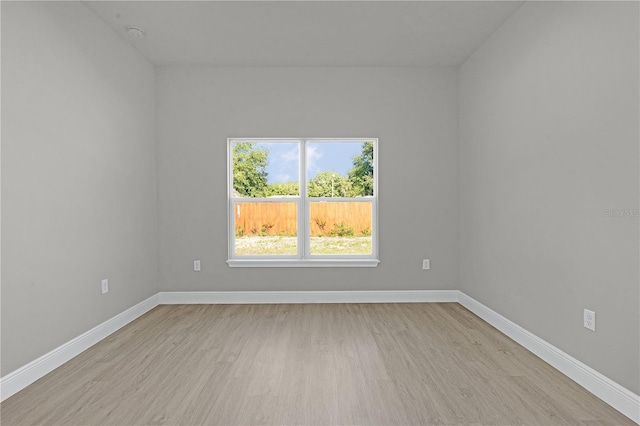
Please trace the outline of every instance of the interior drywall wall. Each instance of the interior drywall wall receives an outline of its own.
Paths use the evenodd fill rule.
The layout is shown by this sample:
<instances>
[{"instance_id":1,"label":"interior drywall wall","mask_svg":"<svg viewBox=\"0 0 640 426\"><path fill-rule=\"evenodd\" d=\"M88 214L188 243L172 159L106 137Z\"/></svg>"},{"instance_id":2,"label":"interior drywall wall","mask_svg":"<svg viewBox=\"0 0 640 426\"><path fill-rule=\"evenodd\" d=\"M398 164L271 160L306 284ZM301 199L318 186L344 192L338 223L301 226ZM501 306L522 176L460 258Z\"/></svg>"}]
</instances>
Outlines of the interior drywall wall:
<instances>
[{"instance_id":1,"label":"interior drywall wall","mask_svg":"<svg viewBox=\"0 0 640 426\"><path fill-rule=\"evenodd\" d=\"M155 99L154 68L80 2L6 2L2 1L2 56L2 286L1 317L2 375L9 373L141 301L157 292L157 196L155 162ZM101 295L101 279L109 279L109 293Z\"/></svg>"},{"instance_id":2,"label":"interior drywall wall","mask_svg":"<svg viewBox=\"0 0 640 426\"><path fill-rule=\"evenodd\" d=\"M220 68L175 66L159 68L157 73L160 271L160 286L162 291L217 290L332 290L457 289L457 73L455 69L388 68ZM228 268L227 263L227 141L231 137L379 137L379 191L380 265L375 268ZM431 271L422 271L422 258L431 258ZM194 259L201 260L202 272L193 272Z\"/></svg>"},{"instance_id":3,"label":"interior drywall wall","mask_svg":"<svg viewBox=\"0 0 640 426\"><path fill-rule=\"evenodd\" d=\"M640 322L638 214L639 202L639 56L638 2L527 2L461 67L459 84L460 130L460 231L461 289L482 303L636 393L639 393ZM596 311L596 333L583 328L583 309Z\"/></svg>"}]
</instances>

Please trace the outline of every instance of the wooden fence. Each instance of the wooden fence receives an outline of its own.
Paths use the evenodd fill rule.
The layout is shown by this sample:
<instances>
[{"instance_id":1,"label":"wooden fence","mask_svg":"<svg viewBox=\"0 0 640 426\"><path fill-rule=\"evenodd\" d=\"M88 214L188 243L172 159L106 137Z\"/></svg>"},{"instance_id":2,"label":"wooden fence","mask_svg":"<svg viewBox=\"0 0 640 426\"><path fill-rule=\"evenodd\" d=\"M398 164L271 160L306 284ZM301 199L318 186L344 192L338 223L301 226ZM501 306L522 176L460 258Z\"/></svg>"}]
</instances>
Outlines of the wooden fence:
<instances>
[{"instance_id":1,"label":"wooden fence","mask_svg":"<svg viewBox=\"0 0 640 426\"><path fill-rule=\"evenodd\" d=\"M236 202L234 207L235 215L235 227L236 235L296 235L297 225L296 202ZM354 235L369 235L371 231L372 210L370 202L315 202L310 204L311 236L328 235L340 228L344 231L349 228L353 230Z\"/></svg>"}]
</instances>

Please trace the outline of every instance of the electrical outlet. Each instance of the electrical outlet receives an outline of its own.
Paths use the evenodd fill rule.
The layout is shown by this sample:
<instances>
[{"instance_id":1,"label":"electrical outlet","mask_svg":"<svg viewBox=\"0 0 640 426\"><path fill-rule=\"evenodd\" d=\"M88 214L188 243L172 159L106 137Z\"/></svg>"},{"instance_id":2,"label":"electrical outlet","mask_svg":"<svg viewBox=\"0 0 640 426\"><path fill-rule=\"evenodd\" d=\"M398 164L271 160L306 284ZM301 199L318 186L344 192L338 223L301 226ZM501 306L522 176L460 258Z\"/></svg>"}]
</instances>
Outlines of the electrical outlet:
<instances>
[{"instance_id":1,"label":"electrical outlet","mask_svg":"<svg viewBox=\"0 0 640 426\"><path fill-rule=\"evenodd\" d=\"M596 313L593 311L586 309L584 309L584 327L591 330L595 332L596 320Z\"/></svg>"},{"instance_id":2,"label":"electrical outlet","mask_svg":"<svg viewBox=\"0 0 640 426\"><path fill-rule=\"evenodd\" d=\"M430 263L429 259L423 259L422 268L424 270L429 270L430 268Z\"/></svg>"},{"instance_id":3,"label":"electrical outlet","mask_svg":"<svg viewBox=\"0 0 640 426\"><path fill-rule=\"evenodd\" d=\"M108 279L103 279L101 282L101 290L102 294L104 294L108 293L109 289L109 284Z\"/></svg>"},{"instance_id":4,"label":"electrical outlet","mask_svg":"<svg viewBox=\"0 0 640 426\"><path fill-rule=\"evenodd\" d=\"M200 271L201 269L201 267L200 260L194 260L194 271Z\"/></svg>"}]
</instances>

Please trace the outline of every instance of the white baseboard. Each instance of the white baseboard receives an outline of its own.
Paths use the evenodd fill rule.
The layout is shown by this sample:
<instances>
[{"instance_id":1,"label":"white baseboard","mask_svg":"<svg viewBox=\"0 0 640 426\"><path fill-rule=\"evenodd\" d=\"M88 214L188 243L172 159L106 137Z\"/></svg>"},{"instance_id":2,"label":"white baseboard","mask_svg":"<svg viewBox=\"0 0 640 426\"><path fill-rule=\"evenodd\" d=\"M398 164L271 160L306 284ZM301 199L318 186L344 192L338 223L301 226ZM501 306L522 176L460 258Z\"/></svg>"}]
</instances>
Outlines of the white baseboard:
<instances>
[{"instance_id":1,"label":"white baseboard","mask_svg":"<svg viewBox=\"0 0 640 426\"><path fill-rule=\"evenodd\" d=\"M440 302L457 302L459 292L455 290L405 290L403 291L237 291L219 292L215 291L209 292L159 292L159 304L274 304L297 303L411 303Z\"/></svg>"},{"instance_id":2,"label":"white baseboard","mask_svg":"<svg viewBox=\"0 0 640 426\"><path fill-rule=\"evenodd\" d=\"M458 290L411 290L409 291L307 291L215 292L160 292L129 309L0 379L0 401L3 401L148 311L160 304L267 304L290 303L404 303L457 302L462 305L601 399L640 425L640 397L598 372Z\"/></svg>"},{"instance_id":3,"label":"white baseboard","mask_svg":"<svg viewBox=\"0 0 640 426\"><path fill-rule=\"evenodd\" d=\"M535 335L516 324L462 292L459 292L459 303L509 337L536 355L602 400L635 422L640 424L640 397L617 383Z\"/></svg>"},{"instance_id":4,"label":"white baseboard","mask_svg":"<svg viewBox=\"0 0 640 426\"><path fill-rule=\"evenodd\" d=\"M16 370L0 378L0 401L3 401L42 377L108 336L158 305L158 295L156 294L108 320L57 348Z\"/></svg>"}]
</instances>

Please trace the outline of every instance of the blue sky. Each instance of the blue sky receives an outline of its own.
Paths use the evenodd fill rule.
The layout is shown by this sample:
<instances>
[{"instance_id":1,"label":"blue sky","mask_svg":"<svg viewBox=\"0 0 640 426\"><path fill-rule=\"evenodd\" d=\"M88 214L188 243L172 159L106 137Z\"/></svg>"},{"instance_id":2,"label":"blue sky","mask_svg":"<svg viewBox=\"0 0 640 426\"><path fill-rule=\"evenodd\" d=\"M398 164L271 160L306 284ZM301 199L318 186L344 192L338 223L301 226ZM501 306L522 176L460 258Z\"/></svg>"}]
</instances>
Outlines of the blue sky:
<instances>
[{"instance_id":1,"label":"blue sky","mask_svg":"<svg viewBox=\"0 0 640 426\"><path fill-rule=\"evenodd\" d=\"M307 169L311 180L318 172L327 171L334 171L344 176L353 167L352 158L361 153L362 142L337 141L335 142L309 142L307 146ZM269 183L294 181L298 181L298 143L278 142L276 143L257 143L257 147L267 148L269 152L269 163L267 170Z\"/></svg>"}]
</instances>

